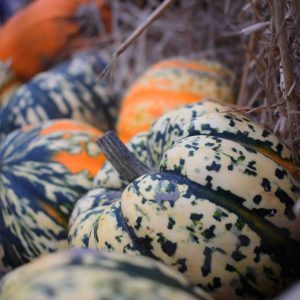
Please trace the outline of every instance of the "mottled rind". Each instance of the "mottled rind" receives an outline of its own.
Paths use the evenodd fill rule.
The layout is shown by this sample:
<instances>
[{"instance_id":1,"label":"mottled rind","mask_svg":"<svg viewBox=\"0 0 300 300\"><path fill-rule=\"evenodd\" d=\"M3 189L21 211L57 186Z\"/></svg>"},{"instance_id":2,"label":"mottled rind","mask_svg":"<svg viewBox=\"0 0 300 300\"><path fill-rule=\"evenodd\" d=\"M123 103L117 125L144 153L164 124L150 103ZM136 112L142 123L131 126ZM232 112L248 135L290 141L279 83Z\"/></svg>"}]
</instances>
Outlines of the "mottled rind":
<instances>
[{"instance_id":1,"label":"mottled rind","mask_svg":"<svg viewBox=\"0 0 300 300\"><path fill-rule=\"evenodd\" d=\"M9 270L27 262L43 254L67 247L67 234L68 220L74 205L78 198L91 188L94 175L104 159L95 142L101 132L94 128L78 122L67 120L50 121L40 126L15 131L7 136L6 140L0 144L0 261L1 268Z\"/></svg>"},{"instance_id":2,"label":"mottled rind","mask_svg":"<svg viewBox=\"0 0 300 300\"><path fill-rule=\"evenodd\" d=\"M214 292L216 296L225 295L229 298L240 296L262 299L275 294L287 286L290 281L297 276L300 264L298 254L300 250L299 233L295 217L292 211L292 206L296 199L289 174L280 179L275 176L275 170L285 170L278 164L258 153L254 153L243 146L231 141L203 136L195 136L181 140L166 152L161 162L160 173L150 174L141 177L132 182L123 193L121 203L122 213L128 225L142 241L146 235L151 255L180 269L178 262L184 260L186 268L183 272L192 282ZM250 162L255 162L256 175L247 172ZM266 191L263 185L263 178L268 178L271 188ZM285 198L278 197L278 190L284 190L286 194ZM253 199L258 193L261 197L260 203L256 204ZM218 285L212 284L216 276L220 277ZM170 217L175 220L170 229ZM189 151L193 145L193 154ZM139 228L135 226L139 219Z\"/></svg>"},{"instance_id":3,"label":"mottled rind","mask_svg":"<svg viewBox=\"0 0 300 300\"><path fill-rule=\"evenodd\" d=\"M204 102L188 105L177 110L166 114L155 122L149 132L149 147L151 155L158 164L165 151L177 141L188 136L207 135L235 141L246 146L253 148L283 165L291 168L291 150L285 145L274 135L270 132L241 114L232 112L230 108L214 102L204 101Z\"/></svg>"},{"instance_id":4,"label":"mottled rind","mask_svg":"<svg viewBox=\"0 0 300 300\"><path fill-rule=\"evenodd\" d=\"M24 300L39 299L74 300L78 299L101 300L111 299L142 300L158 299L165 300L170 299L179 300L183 299L192 300L212 300L212 298L200 289L192 287L182 276L161 263L142 257L137 257L133 258L128 256L95 251L86 249L84 250L73 250L61 252L43 257L27 265L15 270L3 278L0 284L0 297L4 300Z\"/></svg>"}]
</instances>

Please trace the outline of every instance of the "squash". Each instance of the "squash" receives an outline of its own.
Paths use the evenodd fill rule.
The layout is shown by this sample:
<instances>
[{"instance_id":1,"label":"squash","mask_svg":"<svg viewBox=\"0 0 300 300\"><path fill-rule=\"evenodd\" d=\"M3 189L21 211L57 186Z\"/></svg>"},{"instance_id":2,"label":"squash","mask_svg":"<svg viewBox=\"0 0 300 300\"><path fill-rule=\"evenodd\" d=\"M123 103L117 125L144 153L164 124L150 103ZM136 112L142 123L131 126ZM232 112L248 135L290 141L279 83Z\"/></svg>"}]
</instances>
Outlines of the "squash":
<instances>
[{"instance_id":1,"label":"squash","mask_svg":"<svg viewBox=\"0 0 300 300\"><path fill-rule=\"evenodd\" d=\"M114 126L118 108L118 99L105 82L101 82L96 78L106 66L108 59L105 53L97 51L89 51L76 54L72 59L46 72L36 75L32 80L18 88L17 92L9 99L0 112L0 125L2 133L7 134L16 129L26 125L32 124L36 125L51 119L70 118L85 122L95 126L103 130L112 129Z\"/></svg>"},{"instance_id":2,"label":"squash","mask_svg":"<svg viewBox=\"0 0 300 300\"><path fill-rule=\"evenodd\" d=\"M271 133L238 113L228 112L228 108L214 102L203 102L190 105L169 113L158 119L149 132L136 137L129 153L120 145L115 137L110 135L98 141L102 150L111 161L116 169L109 164L105 165L97 176L95 181L105 190L120 188L122 195L111 204L104 206L102 189L98 195L99 209L98 220L95 215L92 220L83 217L94 210L91 206L81 210L75 219L71 217L69 240L70 247L89 247L105 250L127 253L133 255L142 254L162 261L183 273L191 283L202 287L218 299L263 299L273 297L300 275L300 239L298 225L293 209L297 196L292 176L287 168L291 169L291 151ZM75 207L84 205L83 199L79 199ZM146 163L136 162L136 157ZM76 231L78 227L86 229Z\"/></svg>"},{"instance_id":3,"label":"squash","mask_svg":"<svg viewBox=\"0 0 300 300\"><path fill-rule=\"evenodd\" d=\"M0 144L0 203L1 207L0 220L0 268L7 271L32 260L42 254L55 251L59 249L67 248L67 226L70 214L76 201L92 187L93 178L104 160L103 156L95 143L96 138L102 133L98 130L85 124L69 120L48 121L42 125L34 127L28 127L14 131Z\"/></svg>"},{"instance_id":4,"label":"squash","mask_svg":"<svg viewBox=\"0 0 300 300\"><path fill-rule=\"evenodd\" d=\"M90 300L121 299L139 299L145 300L156 299L167 300L171 299L202 300L212 300L212 298L199 288L194 288L179 274L160 263L144 257L137 258L86 249L84 250L75 250L63 251L42 257L33 262L19 268L6 275L1 281L0 296L3 300L54 299L75 300L79 300L86 299Z\"/></svg>"},{"instance_id":5,"label":"squash","mask_svg":"<svg viewBox=\"0 0 300 300\"><path fill-rule=\"evenodd\" d=\"M196 102L208 97L212 98L216 98L222 101L234 102L233 92L230 86L230 82L233 78L233 74L229 70L218 63L205 60L197 61L179 57L163 60L149 67L132 85L127 92L122 102L117 128L119 134L122 141L126 142L136 134L140 132L148 130L153 122L161 115L180 106L190 103Z\"/></svg>"},{"instance_id":6,"label":"squash","mask_svg":"<svg viewBox=\"0 0 300 300\"><path fill-rule=\"evenodd\" d=\"M93 239L94 233L89 229L93 228L97 228L97 224L99 220L99 218L107 207L119 200L121 196L121 192L111 189L98 188L90 190L86 195L79 199L73 211L69 220L69 225L68 242L70 247L73 248L73 246L83 248L98 248L96 240ZM105 234L109 235L112 233L108 230ZM94 243L93 246L90 242L93 240Z\"/></svg>"},{"instance_id":7,"label":"squash","mask_svg":"<svg viewBox=\"0 0 300 300\"><path fill-rule=\"evenodd\" d=\"M111 31L111 15L108 7L103 0L79 0L75 1L65 0L36 0L17 13L4 24L0 29L0 60L4 61L11 60L12 63L11 68L19 79L25 81L57 62L58 57L62 58L73 50L79 47L85 47L91 36L96 36L100 33L93 29L102 27L102 33ZM99 11L99 20L95 18L95 11Z\"/></svg>"}]
</instances>

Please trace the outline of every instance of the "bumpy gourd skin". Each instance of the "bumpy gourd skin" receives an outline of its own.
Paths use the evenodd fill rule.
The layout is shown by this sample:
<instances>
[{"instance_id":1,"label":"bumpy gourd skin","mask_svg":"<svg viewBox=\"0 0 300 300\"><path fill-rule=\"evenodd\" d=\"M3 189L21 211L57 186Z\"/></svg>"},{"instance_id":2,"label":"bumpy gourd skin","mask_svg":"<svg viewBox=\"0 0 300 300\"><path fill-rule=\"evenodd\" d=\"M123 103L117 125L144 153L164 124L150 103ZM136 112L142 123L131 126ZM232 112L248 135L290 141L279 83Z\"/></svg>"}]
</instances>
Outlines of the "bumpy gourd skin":
<instances>
[{"instance_id":1,"label":"bumpy gourd skin","mask_svg":"<svg viewBox=\"0 0 300 300\"><path fill-rule=\"evenodd\" d=\"M59 249L67 248L67 226L69 217L76 201L92 187L92 182L96 172L105 159L95 142L102 132L92 127L78 122L67 120L60 120L48 122L41 126L21 129L10 133L0 147L0 205L1 209L0 218L0 267L8 270L30 261L42 254L55 251Z\"/></svg>"},{"instance_id":2,"label":"bumpy gourd skin","mask_svg":"<svg viewBox=\"0 0 300 300\"><path fill-rule=\"evenodd\" d=\"M31 263L13 271L2 279L0 289L0 297L4 300L52 299L75 300L87 299L92 300L118 299L131 300L140 299L144 300L157 299L165 300L170 299L179 300L183 299L192 300L212 300L212 298L200 289L193 288L182 276L162 264L144 257L138 257L134 258L128 256L95 251L86 249L84 250L75 250L60 252L51 255L45 256Z\"/></svg>"},{"instance_id":3,"label":"bumpy gourd skin","mask_svg":"<svg viewBox=\"0 0 300 300\"><path fill-rule=\"evenodd\" d=\"M147 243L146 252L140 251L145 255L152 255L171 265L175 265L180 270L195 284L199 284L216 293L218 297L228 297L241 296L262 298L266 295L271 296L285 287L289 281L290 271L295 263L291 257L295 257L300 248L296 219L291 208L295 202L294 189L289 174L279 165L257 153L252 152L234 142L202 136L195 136L183 140L167 151L161 163L160 172L143 176L131 183L123 193L121 203L122 214L138 243Z\"/></svg>"},{"instance_id":4,"label":"bumpy gourd skin","mask_svg":"<svg viewBox=\"0 0 300 300\"><path fill-rule=\"evenodd\" d=\"M76 54L72 59L47 72L41 73L35 76L32 80L18 88L15 94L9 99L0 112L0 126L2 134L8 134L14 130L26 125L37 125L48 120L66 118L85 122L103 130L113 128L118 110L117 98L110 89L107 84L99 81L97 77L106 66L108 59L104 53L93 51Z\"/></svg>"},{"instance_id":5,"label":"bumpy gourd skin","mask_svg":"<svg viewBox=\"0 0 300 300\"><path fill-rule=\"evenodd\" d=\"M141 161L148 151L147 163L155 161L159 171L143 175L130 183L124 191L120 200L108 207L99 218L98 228L90 227L96 231L98 238L97 248L149 256L163 261L183 273L192 283L200 285L220 299L233 299L238 298L263 299L274 296L289 284L299 273L300 238L293 207L297 197L292 177L284 166L290 166L291 151L273 135L242 116L234 113L225 113L223 106L213 103L191 105L168 114L158 120L148 134L141 135L136 140L138 147L130 147ZM123 188L126 184L126 180L107 164L97 177L97 183ZM115 230L115 234L101 238L107 227ZM117 237L121 235L125 237L117 242ZM105 223L104 216L110 221Z\"/></svg>"}]
</instances>

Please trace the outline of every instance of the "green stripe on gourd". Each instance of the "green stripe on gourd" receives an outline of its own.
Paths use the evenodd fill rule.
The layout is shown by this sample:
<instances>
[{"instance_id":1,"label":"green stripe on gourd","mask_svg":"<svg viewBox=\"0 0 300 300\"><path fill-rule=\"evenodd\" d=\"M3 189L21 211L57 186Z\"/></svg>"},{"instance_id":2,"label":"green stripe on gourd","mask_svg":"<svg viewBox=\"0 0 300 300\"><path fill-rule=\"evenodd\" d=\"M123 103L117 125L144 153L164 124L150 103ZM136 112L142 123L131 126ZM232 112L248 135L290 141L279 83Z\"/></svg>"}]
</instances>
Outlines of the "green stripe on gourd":
<instances>
[{"instance_id":1,"label":"green stripe on gourd","mask_svg":"<svg viewBox=\"0 0 300 300\"><path fill-rule=\"evenodd\" d=\"M97 251L93 251L88 249L82 250L76 250L60 252L42 257L26 265L15 270L4 277L1 282L0 291L1 299L9 300L48 299L66 300L87 299L91 300L96 299L102 300L107 299L142 299L146 300L155 299L187 299L192 300L201 299L212 300L212 298L200 289L194 288L178 273L159 263L144 257L133 257Z\"/></svg>"}]
</instances>

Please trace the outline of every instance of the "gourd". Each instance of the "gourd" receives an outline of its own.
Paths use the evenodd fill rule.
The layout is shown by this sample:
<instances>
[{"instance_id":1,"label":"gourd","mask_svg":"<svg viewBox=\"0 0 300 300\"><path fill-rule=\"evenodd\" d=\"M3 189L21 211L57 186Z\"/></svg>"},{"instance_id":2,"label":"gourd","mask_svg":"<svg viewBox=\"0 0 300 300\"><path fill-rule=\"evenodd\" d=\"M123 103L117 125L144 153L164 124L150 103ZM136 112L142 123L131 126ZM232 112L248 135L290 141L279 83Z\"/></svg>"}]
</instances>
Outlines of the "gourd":
<instances>
[{"instance_id":1,"label":"gourd","mask_svg":"<svg viewBox=\"0 0 300 300\"><path fill-rule=\"evenodd\" d=\"M206 60L199 60L199 61L178 57L160 61L148 68L132 85L127 92L122 102L117 128L120 137L122 141L126 142L136 134L140 132L148 130L153 122L161 115L180 106L199 101L206 98L216 98L222 101L233 102L234 98L230 83L233 78L233 74L229 70L218 63Z\"/></svg>"},{"instance_id":2,"label":"gourd","mask_svg":"<svg viewBox=\"0 0 300 300\"><path fill-rule=\"evenodd\" d=\"M70 214L76 201L92 187L93 178L104 160L103 156L95 143L97 137L101 136L101 132L95 128L82 123L69 120L57 120L47 122L39 126L31 126L17 130L8 135L0 145L0 203L1 207L0 218L0 268L7 271L32 260L40 255L60 249L67 248L67 226Z\"/></svg>"},{"instance_id":3,"label":"gourd","mask_svg":"<svg viewBox=\"0 0 300 300\"><path fill-rule=\"evenodd\" d=\"M144 300L157 299L162 299L212 300L212 298L200 289L192 287L181 275L162 264L147 258L141 257L134 258L128 256L84 249L86 250L77 250L61 251L57 253L45 256L15 270L8 274L2 279L0 289L0 296L2 300L57 299L71 300L80 299L99 300L110 299L140 299Z\"/></svg>"},{"instance_id":4,"label":"gourd","mask_svg":"<svg viewBox=\"0 0 300 300\"><path fill-rule=\"evenodd\" d=\"M79 210L74 210L75 217L70 224L69 243L71 247L88 247L137 255L140 254L160 260L176 269L185 275L191 283L202 287L218 299L263 299L273 297L299 276L300 264L299 258L300 242L299 229L293 209L297 196L292 176L288 170L292 170L290 150L271 133L238 113L228 112L228 108L214 102L203 102L190 105L169 113L158 119L149 132L139 135L133 145L131 154L116 146L118 142L114 136L109 135L103 140L98 141L102 150L113 163L118 172L109 164L105 165L97 176L96 182L102 189L119 188L122 193L119 199L108 205L103 202L103 190L99 193L97 209L102 210L91 222L83 216L93 211L92 207L81 209L76 222L76 214ZM135 161L131 156L135 156L147 165ZM84 205L83 199L77 202L77 207ZM86 229L76 231L78 227Z\"/></svg>"},{"instance_id":5,"label":"gourd","mask_svg":"<svg viewBox=\"0 0 300 300\"><path fill-rule=\"evenodd\" d=\"M19 79L25 81L57 62L58 57L62 58L70 53L75 48L86 47L91 36L95 36L100 33L94 28L102 27L101 33L110 32L111 28L111 15L108 7L103 0L90 1L86 0L71 1L67 0L36 0L20 11L7 21L0 30L0 60L5 61L11 61L11 69ZM99 19L95 20L95 12L99 11Z\"/></svg>"},{"instance_id":6,"label":"gourd","mask_svg":"<svg viewBox=\"0 0 300 300\"><path fill-rule=\"evenodd\" d=\"M45 121L53 119L68 118L86 122L103 130L112 129L114 126L118 108L118 99L105 82L96 79L97 77L105 67L108 59L104 52L96 51L86 51L75 55L68 61L55 67L51 70L36 75L32 80L18 88L17 92L9 99L0 112L0 126L3 134L7 134L12 131L25 125L33 124L37 125Z\"/></svg>"}]
</instances>

